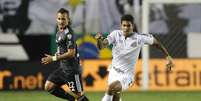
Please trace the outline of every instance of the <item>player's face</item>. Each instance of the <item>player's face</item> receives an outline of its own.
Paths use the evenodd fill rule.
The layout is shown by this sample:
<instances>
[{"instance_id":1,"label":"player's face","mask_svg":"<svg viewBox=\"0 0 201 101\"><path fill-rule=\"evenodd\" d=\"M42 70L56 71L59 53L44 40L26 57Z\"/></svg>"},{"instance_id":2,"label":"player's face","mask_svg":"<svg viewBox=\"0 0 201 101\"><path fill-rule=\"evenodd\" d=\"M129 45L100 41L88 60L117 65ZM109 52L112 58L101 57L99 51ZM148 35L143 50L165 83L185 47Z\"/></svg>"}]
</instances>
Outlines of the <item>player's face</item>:
<instances>
[{"instance_id":1,"label":"player's face","mask_svg":"<svg viewBox=\"0 0 201 101\"><path fill-rule=\"evenodd\" d=\"M131 33L133 32L133 26L131 22L129 21L122 21L121 24L121 30L123 30L124 35L127 36Z\"/></svg>"},{"instance_id":2,"label":"player's face","mask_svg":"<svg viewBox=\"0 0 201 101\"><path fill-rule=\"evenodd\" d=\"M58 13L57 16L57 23L59 30L63 30L68 24L69 20L69 18L67 14L68 13Z\"/></svg>"}]
</instances>

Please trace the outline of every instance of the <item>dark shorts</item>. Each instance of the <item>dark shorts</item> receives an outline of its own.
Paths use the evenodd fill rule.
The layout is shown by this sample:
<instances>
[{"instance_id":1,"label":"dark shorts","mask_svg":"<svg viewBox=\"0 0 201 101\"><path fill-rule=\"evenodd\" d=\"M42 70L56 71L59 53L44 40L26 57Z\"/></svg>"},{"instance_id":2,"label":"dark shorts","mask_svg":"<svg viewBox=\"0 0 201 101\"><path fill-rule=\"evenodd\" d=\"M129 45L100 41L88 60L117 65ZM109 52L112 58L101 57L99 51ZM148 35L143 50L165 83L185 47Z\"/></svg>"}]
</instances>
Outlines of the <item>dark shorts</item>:
<instances>
[{"instance_id":1,"label":"dark shorts","mask_svg":"<svg viewBox=\"0 0 201 101\"><path fill-rule=\"evenodd\" d=\"M83 91L83 87L81 75L80 73L76 73L70 72L72 73L64 71L62 68L60 68L56 69L53 73L50 74L47 80L52 82L55 83L55 84L61 86L59 85L64 85L64 84L68 85L68 87L72 90L70 91L77 92L81 92Z\"/></svg>"}]
</instances>

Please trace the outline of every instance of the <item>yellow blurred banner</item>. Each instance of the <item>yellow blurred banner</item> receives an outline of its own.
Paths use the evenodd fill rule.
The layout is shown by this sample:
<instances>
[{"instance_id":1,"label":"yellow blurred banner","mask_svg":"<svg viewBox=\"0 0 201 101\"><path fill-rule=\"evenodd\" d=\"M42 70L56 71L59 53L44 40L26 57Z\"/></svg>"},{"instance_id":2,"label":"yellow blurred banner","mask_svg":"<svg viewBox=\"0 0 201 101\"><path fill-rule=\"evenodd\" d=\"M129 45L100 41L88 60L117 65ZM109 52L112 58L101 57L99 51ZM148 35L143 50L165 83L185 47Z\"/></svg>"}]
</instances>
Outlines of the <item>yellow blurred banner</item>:
<instances>
[{"instance_id":1,"label":"yellow blurred banner","mask_svg":"<svg viewBox=\"0 0 201 101\"><path fill-rule=\"evenodd\" d=\"M167 72L165 66L165 65L167 61L163 59L152 59L150 60L149 71L149 89L147 90L168 91L175 91L196 90L201 90L201 59L175 59L174 61L174 65L175 65L172 72ZM108 66L111 62L111 60L83 60L82 64L84 68L84 72L83 77L85 77L84 87L86 91L105 91L107 88L107 68ZM142 60L138 61L138 62L134 71L135 73L135 80L134 84L130 89L129 87L129 91L136 91L141 90L142 80Z\"/></svg>"}]
</instances>

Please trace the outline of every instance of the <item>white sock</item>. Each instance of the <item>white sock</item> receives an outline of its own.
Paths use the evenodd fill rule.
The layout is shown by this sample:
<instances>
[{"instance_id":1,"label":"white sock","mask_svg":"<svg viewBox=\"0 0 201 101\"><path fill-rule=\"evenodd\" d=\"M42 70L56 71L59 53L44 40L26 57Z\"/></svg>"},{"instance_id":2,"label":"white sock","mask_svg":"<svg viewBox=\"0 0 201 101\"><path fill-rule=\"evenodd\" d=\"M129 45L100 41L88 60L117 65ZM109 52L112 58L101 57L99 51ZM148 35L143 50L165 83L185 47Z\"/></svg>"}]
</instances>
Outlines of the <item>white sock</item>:
<instances>
[{"instance_id":1,"label":"white sock","mask_svg":"<svg viewBox=\"0 0 201 101\"><path fill-rule=\"evenodd\" d=\"M113 95L109 95L106 93L102 99L101 101L112 101Z\"/></svg>"}]
</instances>

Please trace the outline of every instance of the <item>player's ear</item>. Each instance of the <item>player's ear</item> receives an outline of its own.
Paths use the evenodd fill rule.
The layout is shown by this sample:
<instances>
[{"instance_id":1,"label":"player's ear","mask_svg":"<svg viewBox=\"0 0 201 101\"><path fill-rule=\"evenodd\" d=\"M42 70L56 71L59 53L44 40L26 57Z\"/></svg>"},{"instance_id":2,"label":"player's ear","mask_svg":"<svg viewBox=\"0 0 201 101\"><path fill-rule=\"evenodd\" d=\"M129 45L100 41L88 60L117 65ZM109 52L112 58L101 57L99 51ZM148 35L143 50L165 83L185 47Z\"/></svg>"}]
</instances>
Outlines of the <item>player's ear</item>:
<instances>
[{"instance_id":1,"label":"player's ear","mask_svg":"<svg viewBox=\"0 0 201 101\"><path fill-rule=\"evenodd\" d=\"M133 30L134 32L138 32L138 31L137 27L135 23L133 23Z\"/></svg>"},{"instance_id":2,"label":"player's ear","mask_svg":"<svg viewBox=\"0 0 201 101\"><path fill-rule=\"evenodd\" d=\"M69 27L72 23L70 22L72 22L69 16L68 18L68 25Z\"/></svg>"}]
</instances>

